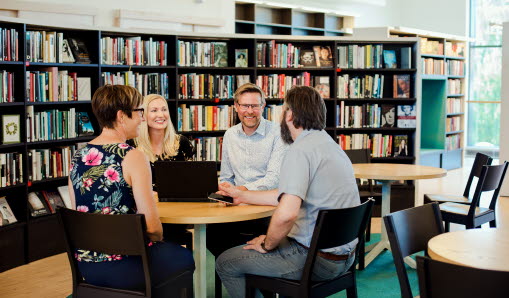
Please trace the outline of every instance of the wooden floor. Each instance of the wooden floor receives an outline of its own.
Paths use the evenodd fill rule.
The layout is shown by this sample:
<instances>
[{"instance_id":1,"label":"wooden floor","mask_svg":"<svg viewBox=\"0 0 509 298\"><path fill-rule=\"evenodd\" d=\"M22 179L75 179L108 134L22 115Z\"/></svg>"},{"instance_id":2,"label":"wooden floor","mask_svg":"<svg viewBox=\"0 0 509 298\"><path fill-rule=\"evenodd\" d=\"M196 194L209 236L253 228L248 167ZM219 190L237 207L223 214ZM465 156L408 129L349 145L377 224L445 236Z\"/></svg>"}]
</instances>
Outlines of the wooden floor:
<instances>
[{"instance_id":1,"label":"wooden floor","mask_svg":"<svg viewBox=\"0 0 509 298\"><path fill-rule=\"evenodd\" d=\"M0 297L17 298L35 297L42 298L66 297L72 292L71 273L67 258L65 254L62 254L51 257L0 273ZM417 203L422 205L423 193L441 193L462 194L468 172L471 167L467 162L463 169L450 171L446 177L438 179L422 180L417 183ZM501 197L498 201L497 213L498 223L498 227L509 227L509 197ZM380 220L373 220L373 232L380 231ZM451 225L451 229L461 229L462 227ZM485 201L482 205L486 205Z\"/></svg>"}]
</instances>

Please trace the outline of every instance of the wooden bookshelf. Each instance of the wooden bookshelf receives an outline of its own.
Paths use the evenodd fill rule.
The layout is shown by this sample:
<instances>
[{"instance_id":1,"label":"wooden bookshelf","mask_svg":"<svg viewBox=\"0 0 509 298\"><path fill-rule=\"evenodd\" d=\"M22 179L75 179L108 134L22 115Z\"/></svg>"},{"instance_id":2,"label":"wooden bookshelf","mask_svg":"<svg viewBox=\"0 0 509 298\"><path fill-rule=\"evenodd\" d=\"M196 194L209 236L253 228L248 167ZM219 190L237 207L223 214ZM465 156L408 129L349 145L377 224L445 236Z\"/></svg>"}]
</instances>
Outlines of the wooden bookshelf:
<instances>
[{"instance_id":1,"label":"wooden bookshelf","mask_svg":"<svg viewBox=\"0 0 509 298\"><path fill-rule=\"evenodd\" d=\"M20 114L21 144L0 144L0 153L16 152L23 154L23 182L18 185L0 188L0 196L6 196L10 206L18 220L17 224L0 227L0 238L9 240L0 244L0 256L12 255L12 258L1 259L1 271L64 251L56 216L50 215L32 218L29 211L27 197L29 192L65 185L67 181L66 177L50 178L38 181L28 181L28 153L34 149L49 149L90 141L93 136L41 141L27 141L27 131L25 117L27 110L32 108L37 111L74 108L78 111L86 111L90 117L96 136L99 132L99 126L92 113L90 101L48 102L31 102L25 97L26 85L25 72L48 67L56 67L63 70L72 70L83 76L90 77L92 94L104 81L103 75L107 72L124 72L129 70L143 74L153 73L167 75L168 101L172 121L177 129L180 104L211 106L227 105L232 106L233 102L232 96L202 99L184 99L181 95L179 77L190 73L215 75L247 76L251 82L256 82L258 76L273 75L298 76L305 72L312 77L328 77L330 85L330 97L325 99L327 110L326 131L337 141L339 135L366 134L407 135L409 143L409 156L401 157L388 156L372 158L374 162L414 163L419 153L418 141L419 119L416 128L402 128L397 126L385 128L338 128L336 124L338 105L344 101L346 105L381 104L389 104L393 106L418 104L419 99L416 81L418 77L417 48L417 38L405 38L396 40L358 39L343 37L310 37L266 35L224 35L202 36L191 34L176 35L168 33L151 34L143 31L137 32L89 29L58 28L0 20L0 27L15 28L19 31L19 41L22 61L0 62L0 71L7 70L14 72L16 85L14 102L0 104L0 114ZM91 59L91 64L26 62L25 36L26 30L42 30L62 32L71 36L79 36L86 45ZM167 42L167 65L115 65L103 64L100 59L102 37L123 37L128 38L133 36ZM257 65L257 44L271 42L273 39L277 43L291 43L300 47L322 46L331 48L333 57L332 65L325 67L291 68L277 67L262 67ZM356 69L338 68L337 48L342 45L358 45L362 46L379 44L389 49L410 48L412 55L411 67L407 69L367 68ZM227 64L221 67L185 66L179 65L179 41L195 42L219 42L227 44ZM385 75L384 90L379 98L337 98L337 81L339 76L346 73L352 76ZM393 98L393 75L409 74L410 78L410 94L408 98ZM314 15L310 21L307 16L298 16L308 22L301 28L314 28L319 25L337 29L341 22ZM225 129L212 130L205 129L197 131L181 131L189 138L213 137L218 138L223 136ZM247 67L235 67L235 52L239 49L248 49ZM267 99L267 105L282 105L281 95ZM281 21L288 12L293 19L294 10L275 16ZM413 186L406 187L407 195L413 193ZM406 200L403 207L410 207L414 202ZM253 17L248 13L244 13L245 18Z\"/></svg>"},{"instance_id":2,"label":"wooden bookshelf","mask_svg":"<svg viewBox=\"0 0 509 298\"><path fill-rule=\"evenodd\" d=\"M254 34L288 35L333 36L341 36L350 35L354 26L354 16L337 13L314 11L297 7L292 5L284 6L280 6L268 4L255 3L247 1L237 1L235 4L235 33Z\"/></svg>"}]
</instances>

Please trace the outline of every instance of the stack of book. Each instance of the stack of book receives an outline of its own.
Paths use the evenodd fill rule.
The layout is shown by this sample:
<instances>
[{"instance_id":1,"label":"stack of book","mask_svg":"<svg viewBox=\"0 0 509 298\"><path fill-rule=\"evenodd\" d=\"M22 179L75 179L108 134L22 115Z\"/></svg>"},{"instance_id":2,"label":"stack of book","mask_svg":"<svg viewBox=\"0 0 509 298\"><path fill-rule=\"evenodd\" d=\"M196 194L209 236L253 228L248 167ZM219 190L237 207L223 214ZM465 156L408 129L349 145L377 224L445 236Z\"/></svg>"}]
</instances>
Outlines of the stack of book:
<instances>
[{"instance_id":1,"label":"stack of book","mask_svg":"<svg viewBox=\"0 0 509 298\"><path fill-rule=\"evenodd\" d=\"M375 75L353 76L347 74L337 77L337 98L382 98L384 93L384 75L374 74Z\"/></svg>"},{"instance_id":2,"label":"stack of book","mask_svg":"<svg viewBox=\"0 0 509 298\"><path fill-rule=\"evenodd\" d=\"M228 47L226 42L209 42L187 41L178 40L178 60L177 62L179 66L208 67L228 67Z\"/></svg>"},{"instance_id":3,"label":"stack of book","mask_svg":"<svg viewBox=\"0 0 509 298\"><path fill-rule=\"evenodd\" d=\"M19 61L19 56L18 31L15 29L0 28L0 61Z\"/></svg>"},{"instance_id":4,"label":"stack of book","mask_svg":"<svg viewBox=\"0 0 509 298\"><path fill-rule=\"evenodd\" d=\"M33 104L27 107L27 142L42 141L75 138L78 136L78 131L76 113L75 107L63 111L56 109L35 112Z\"/></svg>"},{"instance_id":5,"label":"stack of book","mask_svg":"<svg viewBox=\"0 0 509 298\"><path fill-rule=\"evenodd\" d=\"M154 41L151 37L147 40L143 40L140 36L126 38L122 37L105 37L101 38L101 50L102 64L115 65L127 65L150 66L167 66L167 43L164 41Z\"/></svg>"}]
</instances>

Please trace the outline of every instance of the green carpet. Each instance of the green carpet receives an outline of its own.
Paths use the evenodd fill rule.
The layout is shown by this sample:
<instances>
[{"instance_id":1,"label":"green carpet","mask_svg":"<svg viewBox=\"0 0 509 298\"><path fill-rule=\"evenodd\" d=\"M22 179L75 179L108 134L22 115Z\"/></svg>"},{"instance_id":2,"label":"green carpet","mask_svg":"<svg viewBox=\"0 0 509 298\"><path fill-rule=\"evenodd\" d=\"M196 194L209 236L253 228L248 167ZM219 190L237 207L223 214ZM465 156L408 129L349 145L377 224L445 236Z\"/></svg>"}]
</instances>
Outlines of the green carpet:
<instances>
[{"instance_id":1,"label":"green carpet","mask_svg":"<svg viewBox=\"0 0 509 298\"><path fill-rule=\"evenodd\" d=\"M374 260L366 269L357 271L357 284L358 296L361 298L384 297L401 297L396 271L391 252L386 250ZM207 255L207 297L214 297L214 258L209 252ZM412 269L407 266L407 271L410 283L412 287L412 292L414 296L418 295L418 283L416 270ZM372 234L371 240L368 244L379 241L380 234ZM338 298L346 297L346 290L330 297ZM223 286L223 297L229 297L229 296Z\"/></svg>"}]
</instances>

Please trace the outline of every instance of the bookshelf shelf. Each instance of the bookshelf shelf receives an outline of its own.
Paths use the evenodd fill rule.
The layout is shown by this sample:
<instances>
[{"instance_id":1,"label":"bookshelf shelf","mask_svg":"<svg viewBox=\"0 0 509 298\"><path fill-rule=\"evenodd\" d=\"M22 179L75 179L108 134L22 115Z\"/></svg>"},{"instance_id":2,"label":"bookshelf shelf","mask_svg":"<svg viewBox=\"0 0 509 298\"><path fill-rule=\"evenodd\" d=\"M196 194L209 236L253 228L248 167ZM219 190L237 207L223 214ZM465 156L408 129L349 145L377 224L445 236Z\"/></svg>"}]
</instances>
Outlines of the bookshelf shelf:
<instances>
[{"instance_id":1,"label":"bookshelf shelf","mask_svg":"<svg viewBox=\"0 0 509 298\"><path fill-rule=\"evenodd\" d=\"M420 77L424 80L445 80L449 77L445 75L423 75Z\"/></svg>"},{"instance_id":2,"label":"bookshelf shelf","mask_svg":"<svg viewBox=\"0 0 509 298\"><path fill-rule=\"evenodd\" d=\"M465 79L465 76L448 75L446 76L450 79Z\"/></svg>"},{"instance_id":3,"label":"bookshelf shelf","mask_svg":"<svg viewBox=\"0 0 509 298\"><path fill-rule=\"evenodd\" d=\"M55 144L73 143L82 142L87 142L96 137L94 136L85 136L87 137L82 137L66 139L62 139L52 140L42 141L28 142L27 145L30 146L38 145Z\"/></svg>"},{"instance_id":4,"label":"bookshelf shelf","mask_svg":"<svg viewBox=\"0 0 509 298\"><path fill-rule=\"evenodd\" d=\"M178 133L185 134L201 135L214 134L223 134L227 131L225 130L218 130L216 131L178 131Z\"/></svg>"},{"instance_id":5,"label":"bookshelf shelf","mask_svg":"<svg viewBox=\"0 0 509 298\"><path fill-rule=\"evenodd\" d=\"M67 68L71 67L82 68L97 68L99 64L87 64L67 63L54 63L34 62L27 62L27 67L60 67Z\"/></svg>"},{"instance_id":6,"label":"bookshelf shelf","mask_svg":"<svg viewBox=\"0 0 509 298\"><path fill-rule=\"evenodd\" d=\"M336 70L338 73L345 72L384 72L397 73L410 73L418 71L415 69L398 69L378 68L367 68L359 69L345 68L341 68Z\"/></svg>"},{"instance_id":7,"label":"bookshelf shelf","mask_svg":"<svg viewBox=\"0 0 509 298\"><path fill-rule=\"evenodd\" d=\"M31 185L29 185L29 187L33 187L42 185L46 183L58 182L62 182L67 181L68 177L69 176L63 176L65 177L60 177L44 179L43 180L31 181Z\"/></svg>"},{"instance_id":8,"label":"bookshelf shelf","mask_svg":"<svg viewBox=\"0 0 509 298\"><path fill-rule=\"evenodd\" d=\"M448 117L457 116L461 116L465 114L466 113L461 112L459 113L447 113L446 116Z\"/></svg>"},{"instance_id":9,"label":"bookshelf shelf","mask_svg":"<svg viewBox=\"0 0 509 298\"><path fill-rule=\"evenodd\" d=\"M6 103L0 103L0 107L9 107L20 106L24 106L24 103L22 102L10 102Z\"/></svg>"},{"instance_id":10,"label":"bookshelf shelf","mask_svg":"<svg viewBox=\"0 0 509 298\"><path fill-rule=\"evenodd\" d=\"M269 71L273 71L282 72L284 71L293 72L316 71L331 72L335 70L332 68L313 68L309 67L291 68L283 68L263 67L259 67L255 70L264 72Z\"/></svg>"},{"instance_id":11,"label":"bookshelf shelf","mask_svg":"<svg viewBox=\"0 0 509 298\"><path fill-rule=\"evenodd\" d=\"M456 131L446 132L446 135L450 135L459 134L464 132L464 130L460 130Z\"/></svg>"},{"instance_id":12,"label":"bookshelf shelf","mask_svg":"<svg viewBox=\"0 0 509 298\"><path fill-rule=\"evenodd\" d=\"M18 184L5 187L0 187L0 191L6 191L18 188L21 188L26 186L26 183L22 183Z\"/></svg>"},{"instance_id":13,"label":"bookshelf shelf","mask_svg":"<svg viewBox=\"0 0 509 298\"><path fill-rule=\"evenodd\" d=\"M129 70L134 69L138 70L151 69L166 70L170 69L174 69L177 67L173 66L158 66L138 65L117 65L101 64L100 67L104 69L118 69Z\"/></svg>"},{"instance_id":14,"label":"bookshelf shelf","mask_svg":"<svg viewBox=\"0 0 509 298\"><path fill-rule=\"evenodd\" d=\"M50 105L50 106L55 105L90 105L91 103L91 101L54 101L50 102L29 102L25 103L29 106L30 105L36 106L41 105L41 106Z\"/></svg>"},{"instance_id":15,"label":"bookshelf shelf","mask_svg":"<svg viewBox=\"0 0 509 298\"><path fill-rule=\"evenodd\" d=\"M0 65L16 65L20 66L24 65L25 62L21 61L0 61Z\"/></svg>"},{"instance_id":16,"label":"bookshelf shelf","mask_svg":"<svg viewBox=\"0 0 509 298\"><path fill-rule=\"evenodd\" d=\"M219 71L232 71L243 70L250 71L256 69L253 67L208 67L190 66L179 66L178 69L180 73L181 69L183 71L192 71L199 70L210 71L214 70Z\"/></svg>"},{"instance_id":17,"label":"bookshelf shelf","mask_svg":"<svg viewBox=\"0 0 509 298\"><path fill-rule=\"evenodd\" d=\"M416 99L417 98L337 98L338 101L344 101L350 103L362 103L369 102L378 103L376 102L383 103L394 103L407 104L411 104L415 103Z\"/></svg>"},{"instance_id":18,"label":"bookshelf shelf","mask_svg":"<svg viewBox=\"0 0 509 298\"><path fill-rule=\"evenodd\" d=\"M447 94L447 97L461 97L465 96L465 94Z\"/></svg>"},{"instance_id":19,"label":"bookshelf shelf","mask_svg":"<svg viewBox=\"0 0 509 298\"><path fill-rule=\"evenodd\" d=\"M426 58L431 58L442 59L447 58L443 55L439 55L429 54L423 54L422 52L421 57Z\"/></svg>"},{"instance_id":20,"label":"bookshelf shelf","mask_svg":"<svg viewBox=\"0 0 509 298\"><path fill-rule=\"evenodd\" d=\"M388 133L389 132L398 132L402 133L407 132L414 132L416 128L405 128L391 127L389 128L336 128L336 131L341 132L384 132Z\"/></svg>"},{"instance_id":21,"label":"bookshelf shelf","mask_svg":"<svg viewBox=\"0 0 509 298\"><path fill-rule=\"evenodd\" d=\"M19 142L21 143L9 144L0 144L0 149L5 149L21 147L25 146L25 143L23 142Z\"/></svg>"},{"instance_id":22,"label":"bookshelf shelf","mask_svg":"<svg viewBox=\"0 0 509 298\"><path fill-rule=\"evenodd\" d=\"M445 59L454 60L466 60L466 58L464 57L448 56L445 56Z\"/></svg>"}]
</instances>

